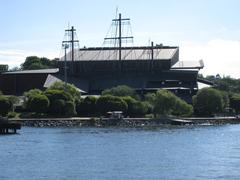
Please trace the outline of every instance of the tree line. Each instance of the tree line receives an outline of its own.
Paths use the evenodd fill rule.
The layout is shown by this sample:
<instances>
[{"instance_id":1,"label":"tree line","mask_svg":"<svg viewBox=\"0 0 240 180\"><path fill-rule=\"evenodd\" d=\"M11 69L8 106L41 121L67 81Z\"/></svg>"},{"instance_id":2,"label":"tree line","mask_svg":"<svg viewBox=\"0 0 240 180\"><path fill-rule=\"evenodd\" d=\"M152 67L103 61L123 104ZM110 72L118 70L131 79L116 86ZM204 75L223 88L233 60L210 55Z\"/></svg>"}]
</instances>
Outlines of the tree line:
<instances>
[{"instance_id":1,"label":"tree line","mask_svg":"<svg viewBox=\"0 0 240 180\"><path fill-rule=\"evenodd\" d=\"M226 92L211 88L204 88L198 91L198 92L193 98L193 104L189 104L168 90L161 89L154 93L147 94L143 97L140 97L132 88L123 85L104 90L100 96L87 96L85 97L81 96L80 92L74 85L68 84L66 85L62 82L57 82L53 85L44 91L37 89L33 89L24 93L23 103L20 109L22 113L21 115L25 115L39 117L47 117L51 116L56 117L65 117L80 116L84 117L105 116L110 111L123 111L124 116L135 117L156 117L172 115L175 116L212 116L216 114L229 113L230 110L235 113L240 113L240 95L236 94L231 96ZM16 115L14 112L14 104L18 103L19 101L17 97L0 95L0 114L3 116L8 116L10 117Z\"/></svg>"}]
</instances>

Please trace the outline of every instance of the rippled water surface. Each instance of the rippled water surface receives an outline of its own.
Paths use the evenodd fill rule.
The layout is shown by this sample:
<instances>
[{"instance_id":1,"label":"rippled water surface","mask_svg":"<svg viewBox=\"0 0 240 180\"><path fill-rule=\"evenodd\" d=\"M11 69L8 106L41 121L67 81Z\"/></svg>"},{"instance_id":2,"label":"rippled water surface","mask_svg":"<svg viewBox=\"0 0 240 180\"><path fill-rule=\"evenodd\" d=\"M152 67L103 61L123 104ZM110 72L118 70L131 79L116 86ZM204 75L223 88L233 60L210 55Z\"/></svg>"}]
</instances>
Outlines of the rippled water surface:
<instances>
[{"instance_id":1,"label":"rippled water surface","mask_svg":"<svg viewBox=\"0 0 240 180\"><path fill-rule=\"evenodd\" d=\"M167 128L142 129L98 128L22 128L19 135L0 136L0 180L7 180L12 179L21 180L47 179L64 180L87 179L175 179L191 180L196 179L240 179L240 125L226 125L222 126L175 127Z\"/></svg>"}]
</instances>

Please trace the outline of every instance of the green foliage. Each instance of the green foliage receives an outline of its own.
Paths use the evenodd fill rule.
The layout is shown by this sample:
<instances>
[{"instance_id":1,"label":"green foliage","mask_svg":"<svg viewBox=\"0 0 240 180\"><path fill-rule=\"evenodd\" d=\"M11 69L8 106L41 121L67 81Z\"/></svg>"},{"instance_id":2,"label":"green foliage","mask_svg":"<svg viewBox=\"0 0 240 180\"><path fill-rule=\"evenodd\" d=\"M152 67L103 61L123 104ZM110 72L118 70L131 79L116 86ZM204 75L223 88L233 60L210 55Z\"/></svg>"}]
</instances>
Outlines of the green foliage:
<instances>
[{"instance_id":1,"label":"green foliage","mask_svg":"<svg viewBox=\"0 0 240 180\"><path fill-rule=\"evenodd\" d=\"M175 102L175 106L174 106L172 114L176 116L187 116L187 117L192 115L193 113L193 108L192 106L188 104L184 101L179 98L177 98Z\"/></svg>"},{"instance_id":2,"label":"green foliage","mask_svg":"<svg viewBox=\"0 0 240 180\"><path fill-rule=\"evenodd\" d=\"M97 106L100 114L103 115L104 115L109 111L123 111L121 112L126 113L128 107L126 102L119 97L117 97L109 95L104 95L106 96L102 96L99 98L98 99L96 103Z\"/></svg>"},{"instance_id":3,"label":"green foliage","mask_svg":"<svg viewBox=\"0 0 240 180\"><path fill-rule=\"evenodd\" d=\"M76 108L78 115L88 116L92 116L95 115L97 110L96 105L97 98L93 96L87 96L86 98L82 99L83 100L77 102L76 107Z\"/></svg>"},{"instance_id":4,"label":"green foliage","mask_svg":"<svg viewBox=\"0 0 240 180\"><path fill-rule=\"evenodd\" d=\"M18 117L18 113L14 112L9 112L7 115L8 118L17 118Z\"/></svg>"},{"instance_id":5,"label":"green foliage","mask_svg":"<svg viewBox=\"0 0 240 180\"><path fill-rule=\"evenodd\" d=\"M189 116L192 114L193 110L192 106L186 103L185 101L178 97L176 95L169 91L164 89L160 89L162 90L158 90L154 95L154 93L148 94L145 96L145 100L147 100L148 104L148 109L149 109L147 113L150 114L153 112L156 115L166 115L185 116ZM153 111L150 110L153 109Z\"/></svg>"},{"instance_id":6,"label":"green foliage","mask_svg":"<svg viewBox=\"0 0 240 180\"><path fill-rule=\"evenodd\" d=\"M218 74L217 76L207 76L206 79L211 81L215 83L218 90L225 91L229 93L231 92L232 93L240 93L240 79L236 79L232 78L229 76L221 78Z\"/></svg>"},{"instance_id":7,"label":"green foliage","mask_svg":"<svg viewBox=\"0 0 240 180\"><path fill-rule=\"evenodd\" d=\"M117 96L121 97L128 96L132 97L136 99L139 99L138 95L136 93L132 88L125 85L119 85L119 86L111 88L112 89L107 89L102 92L102 95L108 95Z\"/></svg>"},{"instance_id":8,"label":"green foliage","mask_svg":"<svg viewBox=\"0 0 240 180\"><path fill-rule=\"evenodd\" d=\"M28 102L30 110L30 111L38 113L44 113L48 111L49 104L50 104L49 100L46 95L40 94L32 96L29 100L29 104Z\"/></svg>"},{"instance_id":9,"label":"green foliage","mask_svg":"<svg viewBox=\"0 0 240 180\"><path fill-rule=\"evenodd\" d=\"M21 69L24 70L29 70L40 69L55 68L56 66L56 60L50 60L44 57L40 58L36 56L29 56L29 58L28 56L23 64L21 64Z\"/></svg>"},{"instance_id":10,"label":"green foliage","mask_svg":"<svg viewBox=\"0 0 240 180\"><path fill-rule=\"evenodd\" d=\"M67 102L62 99L56 99L52 101L51 100L50 106L51 104L50 109L50 113L54 114L55 115L63 115L65 114L64 109L66 103Z\"/></svg>"},{"instance_id":11,"label":"green foliage","mask_svg":"<svg viewBox=\"0 0 240 180\"><path fill-rule=\"evenodd\" d=\"M196 115L205 116L212 116L216 113L219 113L223 111L224 106L224 102L223 97L220 91L217 90L212 88L204 88L200 90L199 90L196 96L193 97L193 100L194 112Z\"/></svg>"},{"instance_id":12,"label":"green foliage","mask_svg":"<svg viewBox=\"0 0 240 180\"><path fill-rule=\"evenodd\" d=\"M8 71L9 68L8 65L2 64L0 64L0 73Z\"/></svg>"},{"instance_id":13,"label":"green foliage","mask_svg":"<svg viewBox=\"0 0 240 180\"><path fill-rule=\"evenodd\" d=\"M24 108L25 108L29 110L30 110L31 106L31 105L30 101L31 102L33 97L40 95L44 94L43 93L41 90L37 89L33 89L31 90L30 90L24 93L25 98L24 102L24 106L23 104Z\"/></svg>"},{"instance_id":14,"label":"green foliage","mask_svg":"<svg viewBox=\"0 0 240 180\"><path fill-rule=\"evenodd\" d=\"M171 114L176 102L176 96L171 92L167 90L163 89L156 91L156 97L154 101L154 113L160 115L166 115Z\"/></svg>"},{"instance_id":15,"label":"green foliage","mask_svg":"<svg viewBox=\"0 0 240 180\"><path fill-rule=\"evenodd\" d=\"M236 113L240 113L240 94L234 94L230 96L230 107L234 109L236 112Z\"/></svg>"},{"instance_id":16,"label":"green foliage","mask_svg":"<svg viewBox=\"0 0 240 180\"><path fill-rule=\"evenodd\" d=\"M128 107L127 112L126 114L131 117L140 117L144 116L147 112L148 111L148 107L146 103L145 102L141 102L136 100L133 98L129 96L127 96L120 98L122 99L127 103Z\"/></svg>"},{"instance_id":17,"label":"green foliage","mask_svg":"<svg viewBox=\"0 0 240 180\"><path fill-rule=\"evenodd\" d=\"M52 86L47 89L50 90L58 90L63 91L71 96L71 99L76 102L78 100L81 98L81 94L79 90L72 84L69 84L67 83L65 88L65 83L63 82L55 82Z\"/></svg>"},{"instance_id":18,"label":"green foliage","mask_svg":"<svg viewBox=\"0 0 240 180\"><path fill-rule=\"evenodd\" d=\"M49 98L50 102L50 103L54 101L54 100L61 99L65 101L73 101L72 98L72 96L67 93L66 93L63 91L61 90L49 89L45 91L44 94Z\"/></svg>"},{"instance_id":19,"label":"green foliage","mask_svg":"<svg viewBox=\"0 0 240 180\"><path fill-rule=\"evenodd\" d=\"M64 110L64 114L67 116L72 116L76 115L76 112L75 105L72 101L68 101L65 103Z\"/></svg>"},{"instance_id":20,"label":"green foliage","mask_svg":"<svg viewBox=\"0 0 240 180\"><path fill-rule=\"evenodd\" d=\"M5 96L0 96L0 115L2 116L6 116L9 111L11 111L11 107L12 109L11 104L11 103L8 98L4 97Z\"/></svg>"}]
</instances>

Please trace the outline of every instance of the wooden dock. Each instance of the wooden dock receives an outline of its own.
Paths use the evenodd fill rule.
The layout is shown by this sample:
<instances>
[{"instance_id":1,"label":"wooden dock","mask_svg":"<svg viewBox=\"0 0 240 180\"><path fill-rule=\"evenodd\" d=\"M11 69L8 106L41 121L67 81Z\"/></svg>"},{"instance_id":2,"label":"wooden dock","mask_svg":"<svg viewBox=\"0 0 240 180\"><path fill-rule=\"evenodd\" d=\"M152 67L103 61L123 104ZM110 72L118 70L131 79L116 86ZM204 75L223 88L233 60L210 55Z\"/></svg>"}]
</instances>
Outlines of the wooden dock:
<instances>
[{"instance_id":1,"label":"wooden dock","mask_svg":"<svg viewBox=\"0 0 240 180\"><path fill-rule=\"evenodd\" d=\"M0 119L0 135L3 134L16 134L17 132L17 130L21 129L21 123L9 121L10 120Z\"/></svg>"}]
</instances>

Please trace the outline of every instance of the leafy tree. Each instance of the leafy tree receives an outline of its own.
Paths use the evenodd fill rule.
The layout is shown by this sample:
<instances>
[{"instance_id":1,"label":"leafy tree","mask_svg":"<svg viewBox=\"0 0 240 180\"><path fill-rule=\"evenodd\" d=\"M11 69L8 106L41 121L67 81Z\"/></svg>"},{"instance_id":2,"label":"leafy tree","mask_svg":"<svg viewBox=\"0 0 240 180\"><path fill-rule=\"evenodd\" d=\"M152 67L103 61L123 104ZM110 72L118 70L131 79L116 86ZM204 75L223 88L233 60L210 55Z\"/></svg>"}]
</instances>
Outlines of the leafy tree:
<instances>
[{"instance_id":1,"label":"leafy tree","mask_svg":"<svg viewBox=\"0 0 240 180\"><path fill-rule=\"evenodd\" d=\"M48 60L50 59L44 57L40 58L36 56L29 56L29 58L28 56L23 64L21 64L21 69L24 70L29 70L40 69L55 68L57 66L56 59L52 60Z\"/></svg>"},{"instance_id":2,"label":"leafy tree","mask_svg":"<svg viewBox=\"0 0 240 180\"><path fill-rule=\"evenodd\" d=\"M11 102L8 100L9 99L3 96L0 96L0 115L2 116L6 116L9 111L11 111L12 106L11 108Z\"/></svg>"},{"instance_id":3,"label":"leafy tree","mask_svg":"<svg viewBox=\"0 0 240 180\"><path fill-rule=\"evenodd\" d=\"M93 96L87 96L86 98L82 99L83 100L77 102L76 107L77 113L80 115L88 116L92 116L92 115L96 114L96 109L97 111L96 104L97 98Z\"/></svg>"},{"instance_id":4,"label":"leafy tree","mask_svg":"<svg viewBox=\"0 0 240 180\"><path fill-rule=\"evenodd\" d=\"M193 101L194 111L196 115L205 116L211 116L215 114L215 113L219 113L223 111L224 101L223 103L223 98L221 92L215 89L211 88L204 88L200 90L199 90L197 94L193 97Z\"/></svg>"},{"instance_id":5,"label":"leafy tree","mask_svg":"<svg viewBox=\"0 0 240 180\"><path fill-rule=\"evenodd\" d=\"M186 103L186 102L179 98L177 98L175 102L175 104L172 114L178 116L191 116L193 113L193 107L190 105Z\"/></svg>"},{"instance_id":6,"label":"leafy tree","mask_svg":"<svg viewBox=\"0 0 240 180\"><path fill-rule=\"evenodd\" d=\"M126 102L128 106L127 113L125 113L129 116L134 117L140 117L144 116L147 112L148 111L148 107L146 103L138 101L133 98L129 96L126 96L121 98L122 99Z\"/></svg>"},{"instance_id":7,"label":"leafy tree","mask_svg":"<svg viewBox=\"0 0 240 180\"><path fill-rule=\"evenodd\" d=\"M30 109L31 108L31 104L30 103L32 100L32 98L38 95L42 95L43 93L41 90L37 89L34 89L30 90L24 93L24 97L25 97L23 106L27 109Z\"/></svg>"},{"instance_id":8,"label":"leafy tree","mask_svg":"<svg viewBox=\"0 0 240 180\"><path fill-rule=\"evenodd\" d=\"M117 96L121 97L128 96L132 97L136 99L140 99L139 98L137 94L133 88L132 90L132 88L125 85L119 85L119 86L111 88L112 89L107 89L102 92L102 95L108 95Z\"/></svg>"},{"instance_id":9,"label":"leafy tree","mask_svg":"<svg viewBox=\"0 0 240 180\"><path fill-rule=\"evenodd\" d=\"M62 99L55 99L49 104L51 105L50 108L50 113L54 114L55 115L63 115L65 114L64 110L65 104L66 106L66 101L65 101Z\"/></svg>"},{"instance_id":10,"label":"leafy tree","mask_svg":"<svg viewBox=\"0 0 240 180\"><path fill-rule=\"evenodd\" d=\"M128 107L126 102L119 97L117 97L109 95L104 95L106 96L102 96L99 98L98 99L96 103L98 110L101 115L105 115L107 112L112 111L122 111L124 113L126 112Z\"/></svg>"},{"instance_id":11,"label":"leafy tree","mask_svg":"<svg viewBox=\"0 0 240 180\"><path fill-rule=\"evenodd\" d=\"M49 100L46 95L40 94L36 95L35 95L30 98L29 106L31 111L34 112L40 113L44 113L48 111L49 104L50 104Z\"/></svg>"},{"instance_id":12,"label":"leafy tree","mask_svg":"<svg viewBox=\"0 0 240 180\"><path fill-rule=\"evenodd\" d=\"M71 98L75 103L78 99L79 101L81 97L81 94L78 88L72 84L68 84L67 82L66 87L64 82L62 82L58 81L60 82L55 82L53 85L48 88L48 90L59 90L63 92L63 91L71 96Z\"/></svg>"},{"instance_id":13,"label":"leafy tree","mask_svg":"<svg viewBox=\"0 0 240 180\"><path fill-rule=\"evenodd\" d=\"M76 110L75 105L72 101L68 101L65 103L64 110L64 114L68 116L72 116L76 115Z\"/></svg>"},{"instance_id":14,"label":"leafy tree","mask_svg":"<svg viewBox=\"0 0 240 180\"><path fill-rule=\"evenodd\" d=\"M240 113L240 94L232 94L234 95L230 96L230 107L234 109L236 112L236 113Z\"/></svg>"},{"instance_id":15,"label":"leafy tree","mask_svg":"<svg viewBox=\"0 0 240 180\"><path fill-rule=\"evenodd\" d=\"M167 90L163 89L156 91L156 97L154 101L154 113L160 115L166 115L171 114L172 111L175 105L176 101L176 96L171 92Z\"/></svg>"}]
</instances>

